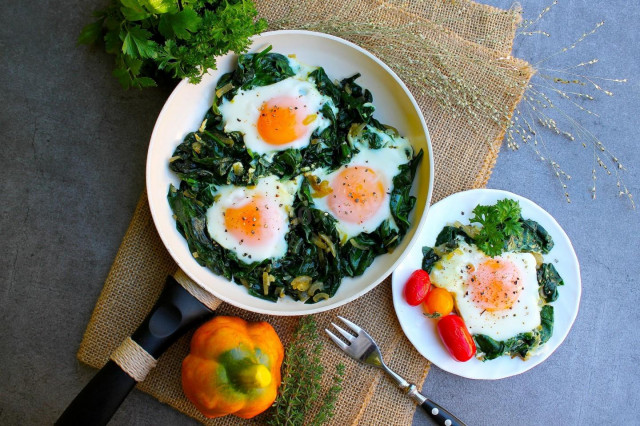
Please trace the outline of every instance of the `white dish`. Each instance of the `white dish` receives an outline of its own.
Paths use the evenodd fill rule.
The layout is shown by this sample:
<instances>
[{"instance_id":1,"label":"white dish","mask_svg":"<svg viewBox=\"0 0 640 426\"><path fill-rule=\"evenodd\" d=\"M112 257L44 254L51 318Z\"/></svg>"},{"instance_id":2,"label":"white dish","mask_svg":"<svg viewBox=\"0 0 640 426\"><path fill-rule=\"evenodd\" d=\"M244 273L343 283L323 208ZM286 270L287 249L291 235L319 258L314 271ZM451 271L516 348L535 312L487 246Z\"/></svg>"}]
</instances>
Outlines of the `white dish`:
<instances>
[{"instance_id":1,"label":"white dish","mask_svg":"<svg viewBox=\"0 0 640 426\"><path fill-rule=\"evenodd\" d=\"M417 241L403 261L393 273L392 286L394 306L403 331L414 346L425 358L445 371L467 378L478 379L499 379L523 373L544 361L559 347L566 337L578 313L581 291L581 281L578 260L569 238L552 216L532 201L520 196L506 191L487 189L477 189L454 194L433 205L429 210L426 224ZM422 246L433 246L437 236L443 227L456 221L467 224L476 205L490 205L503 198L513 199L519 201L524 218L537 221L551 236L555 244L553 248L544 258L545 262L553 264L563 279L565 285L558 288L559 298L551 304L554 308L554 331L549 341L541 347L539 353L524 361L517 357L512 359L507 356L484 362L474 358L464 363L454 360L441 342L436 329L436 321L423 316L422 306L411 306L404 300L403 289L410 274L422 266Z\"/></svg>"},{"instance_id":2,"label":"white dish","mask_svg":"<svg viewBox=\"0 0 640 426\"><path fill-rule=\"evenodd\" d=\"M216 275L196 262L188 249L186 241L178 232L167 199L169 184L179 185L178 177L168 168L170 158L187 133L197 130L212 101L215 86L222 74L234 70L238 57L232 53L217 59L218 70L211 70L196 86L183 80L171 94L159 116L152 134L148 153L146 174L148 198L153 219L163 242L181 269L205 289L224 301L251 311L276 315L293 315L310 314L334 308L357 298L375 287L398 265L417 236L425 218L433 187L433 162L431 146L425 121L415 100L404 84L390 68L371 54L354 44L330 35L305 31L274 31L255 37L250 52L258 52L271 45L274 52L296 55L296 59L309 65L322 66L331 79L340 79L361 73L358 83L372 92L376 109L374 116L382 122L394 126L411 141L416 151L423 148L424 156L412 189L418 200L411 216L412 225L401 243L392 253L381 256L358 278L345 279L333 298L311 305L305 304L286 298L275 303L250 296L245 288Z\"/></svg>"}]
</instances>

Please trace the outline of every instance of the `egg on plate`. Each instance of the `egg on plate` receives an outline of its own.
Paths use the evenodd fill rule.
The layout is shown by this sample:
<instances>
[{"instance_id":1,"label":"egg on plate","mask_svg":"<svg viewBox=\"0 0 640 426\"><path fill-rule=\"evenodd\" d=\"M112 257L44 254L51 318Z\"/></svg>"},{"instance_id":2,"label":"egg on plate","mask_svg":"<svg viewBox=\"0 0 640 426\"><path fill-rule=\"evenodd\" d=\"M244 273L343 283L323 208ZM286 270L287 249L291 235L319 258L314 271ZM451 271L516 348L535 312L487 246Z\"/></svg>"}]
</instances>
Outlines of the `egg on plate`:
<instances>
[{"instance_id":1,"label":"egg on plate","mask_svg":"<svg viewBox=\"0 0 640 426\"><path fill-rule=\"evenodd\" d=\"M399 136L392 131L385 132L368 125L355 135L351 132L350 143L360 151L353 156L349 163L331 172L325 168L313 170L310 174L315 191L313 194L315 207L331 215L337 220L336 227L343 242L364 232L374 232L384 220L388 219L392 227L396 228L390 209L390 194L393 189L393 177L400 173L400 166L409 162L413 157L413 148L408 140ZM368 143L361 137L364 130L377 138L381 146L376 149L369 149Z\"/></svg>"},{"instance_id":2,"label":"egg on plate","mask_svg":"<svg viewBox=\"0 0 640 426\"><path fill-rule=\"evenodd\" d=\"M434 266L430 274L431 282L438 287L444 288L453 294L458 311L472 335L482 334L499 341L503 341L522 333L529 332L541 325L539 285L536 274L536 261L532 253L519 253L505 252L499 256L489 257L474 245L460 242L458 248L442 257Z\"/></svg>"},{"instance_id":3,"label":"egg on plate","mask_svg":"<svg viewBox=\"0 0 640 426\"><path fill-rule=\"evenodd\" d=\"M242 187L230 185L218 187L213 203L206 213L207 230L212 239L225 248L234 252L240 260L246 263L258 262L269 258L276 259L285 255L287 250L286 235L289 229L289 216L295 196L301 182L300 178L284 182L279 181L276 176L270 176L259 180L255 186L249 187Z\"/></svg>"},{"instance_id":4,"label":"egg on plate","mask_svg":"<svg viewBox=\"0 0 640 426\"><path fill-rule=\"evenodd\" d=\"M315 68L302 65L291 58L287 58L296 74L271 85L255 87L247 90L239 90L231 100L224 99L218 108L222 116L225 132L240 132L248 149L259 154L271 154L291 148L301 149L309 145L312 134L316 131L321 132L331 124L330 120L322 115L321 109L327 103L336 111L331 98L320 93L309 75Z\"/></svg>"}]
</instances>

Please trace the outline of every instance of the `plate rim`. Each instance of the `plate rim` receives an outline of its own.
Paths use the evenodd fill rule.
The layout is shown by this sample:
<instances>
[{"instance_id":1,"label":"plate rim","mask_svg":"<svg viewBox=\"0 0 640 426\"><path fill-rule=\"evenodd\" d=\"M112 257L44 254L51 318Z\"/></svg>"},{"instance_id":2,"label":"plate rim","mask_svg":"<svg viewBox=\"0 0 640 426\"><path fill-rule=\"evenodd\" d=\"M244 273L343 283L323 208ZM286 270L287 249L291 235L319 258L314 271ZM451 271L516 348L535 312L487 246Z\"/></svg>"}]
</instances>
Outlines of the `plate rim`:
<instances>
[{"instance_id":1,"label":"plate rim","mask_svg":"<svg viewBox=\"0 0 640 426\"><path fill-rule=\"evenodd\" d=\"M406 248L386 271L358 292L344 299L334 303L310 305L301 304L301 306L317 306L310 309L299 309L282 311L266 309L247 305L238 300L215 291L210 286L201 284L191 267L183 262L182 258L176 254L174 248L159 225L159 218L158 203L153 197L154 191L151 190L151 154L159 123L167 113L167 107L188 82L185 78L176 86L165 102L159 114L151 136L148 150L145 175L147 196L154 225L165 247L180 269L204 289L225 302L240 308L258 313L279 316L290 316L314 314L336 308L357 299L372 290L391 274L394 269L400 264L417 240L425 223L433 192L434 180L434 160L430 134L423 114L415 98L406 85L400 78L387 64L367 50L347 40L328 34L313 31L301 30L277 30L265 32L252 38L252 42L249 50L270 37L284 35L288 36L303 35L331 40L356 50L373 61L387 73L403 90L417 116L421 129L424 135L428 152L428 164L424 164L420 167L429 166L427 189L423 215L417 220L415 233Z\"/></svg>"},{"instance_id":2,"label":"plate rim","mask_svg":"<svg viewBox=\"0 0 640 426\"><path fill-rule=\"evenodd\" d=\"M408 305L399 294L402 290L397 288L405 284L399 282L395 271L405 266L403 262L407 261L408 257L397 267L392 276L392 294L394 310L404 334L417 351L432 364L444 371L465 378L477 380L497 380L515 376L524 373L546 361L564 342L574 324L579 312L582 293L582 281L579 261L571 240L562 227L550 213L533 201L521 195L506 190L485 188L479 188L459 192L449 195L431 206L427 214L426 225L421 229L420 235L409 250L414 251L424 239L423 233L429 228L429 216L438 205L442 206L455 200L459 197L479 198L481 194L493 194L497 197L505 197L518 200L524 200L527 204L526 209L532 208L548 218L555 227L552 232L560 235L568 245L569 266L573 269L576 278L576 300L567 325L561 332L560 339L556 346L539 355L535 355L527 361L521 361L523 368L493 377L482 377L478 375L457 371L430 359L423 347L415 343L406 329L409 325L400 317L399 308ZM480 365L491 366L490 360ZM554 322L554 334L558 332ZM558 235L552 235L555 241ZM418 307L411 307L418 310Z\"/></svg>"}]
</instances>

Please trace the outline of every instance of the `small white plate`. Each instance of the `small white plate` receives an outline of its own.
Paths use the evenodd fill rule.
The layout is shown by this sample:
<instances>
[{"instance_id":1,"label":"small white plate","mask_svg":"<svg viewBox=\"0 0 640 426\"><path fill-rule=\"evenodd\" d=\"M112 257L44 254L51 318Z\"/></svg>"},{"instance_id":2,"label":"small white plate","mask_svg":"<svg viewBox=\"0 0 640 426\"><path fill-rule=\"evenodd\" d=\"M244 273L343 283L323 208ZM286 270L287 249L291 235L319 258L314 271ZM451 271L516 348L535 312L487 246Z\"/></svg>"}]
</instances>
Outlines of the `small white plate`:
<instances>
[{"instance_id":1,"label":"small white plate","mask_svg":"<svg viewBox=\"0 0 640 426\"><path fill-rule=\"evenodd\" d=\"M552 216L535 203L523 197L506 191L487 189L477 189L454 194L433 205L428 211L426 223L419 237L401 264L393 273L392 284L394 307L404 333L419 352L431 362L446 371L464 377L474 379L499 379L523 373L544 361L565 339L578 313L581 291L581 280L578 259L567 235ZM519 201L523 218L535 220L551 235L555 244L550 253L544 256L545 262L554 265L564 281L564 286L559 287L559 297L554 303L554 331L549 341L541 347L539 353L524 361L518 357L512 359L507 356L484 362L474 358L464 363L456 361L442 344L437 332L435 320L424 317L421 306L410 306L403 297L403 288L408 278L413 271L422 267L422 246L433 246L437 236L443 227L456 221L468 225L472 210L479 204L490 205L503 198L513 199Z\"/></svg>"}]
</instances>

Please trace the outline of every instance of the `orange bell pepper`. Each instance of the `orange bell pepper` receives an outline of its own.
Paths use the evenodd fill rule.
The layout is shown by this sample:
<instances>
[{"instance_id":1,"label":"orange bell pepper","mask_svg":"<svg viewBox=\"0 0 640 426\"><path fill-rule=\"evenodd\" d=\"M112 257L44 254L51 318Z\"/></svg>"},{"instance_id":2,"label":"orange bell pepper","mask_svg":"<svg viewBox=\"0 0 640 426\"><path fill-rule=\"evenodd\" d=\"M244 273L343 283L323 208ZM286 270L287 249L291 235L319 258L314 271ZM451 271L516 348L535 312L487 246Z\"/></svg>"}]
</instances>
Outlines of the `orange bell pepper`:
<instances>
[{"instance_id":1,"label":"orange bell pepper","mask_svg":"<svg viewBox=\"0 0 640 426\"><path fill-rule=\"evenodd\" d=\"M201 326L195 333L191 341L190 353L184 360L182 366L182 385L185 394L206 417L213 418L230 414L247 419L254 417L269 408L275 400L281 380L281 365L285 354L281 341L271 325L265 322L248 322L238 317L218 316Z\"/></svg>"}]
</instances>

